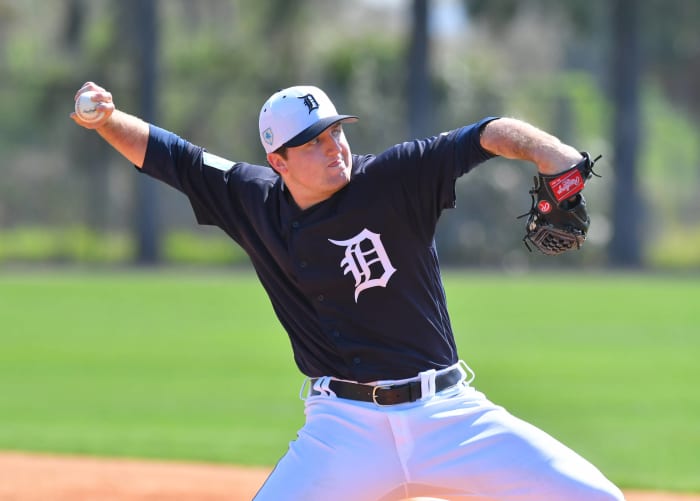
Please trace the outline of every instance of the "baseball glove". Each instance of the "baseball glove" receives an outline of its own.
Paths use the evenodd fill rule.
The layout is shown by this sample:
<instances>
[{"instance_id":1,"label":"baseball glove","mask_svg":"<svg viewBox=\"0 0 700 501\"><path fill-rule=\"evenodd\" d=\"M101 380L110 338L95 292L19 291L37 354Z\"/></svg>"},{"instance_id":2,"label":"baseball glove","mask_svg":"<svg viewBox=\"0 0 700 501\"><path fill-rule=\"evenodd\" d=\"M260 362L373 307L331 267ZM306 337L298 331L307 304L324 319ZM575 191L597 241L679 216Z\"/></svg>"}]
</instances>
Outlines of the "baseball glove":
<instances>
[{"instance_id":1,"label":"baseball glove","mask_svg":"<svg viewBox=\"0 0 700 501\"><path fill-rule=\"evenodd\" d=\"M527 217L526 232L523 241L530 252L533 246L545 255L556 255L581 246L585 240L590 223L585 201L582 192L586 181L593 175L601 177L592 169L601 156L592 160L588 153L582 151L583 158L580 162L564 172L554 175L539 174L534 179L534 186L529 192L532 198L532 206L529 212L518 217Z\"/></svg>"}]
</instances>

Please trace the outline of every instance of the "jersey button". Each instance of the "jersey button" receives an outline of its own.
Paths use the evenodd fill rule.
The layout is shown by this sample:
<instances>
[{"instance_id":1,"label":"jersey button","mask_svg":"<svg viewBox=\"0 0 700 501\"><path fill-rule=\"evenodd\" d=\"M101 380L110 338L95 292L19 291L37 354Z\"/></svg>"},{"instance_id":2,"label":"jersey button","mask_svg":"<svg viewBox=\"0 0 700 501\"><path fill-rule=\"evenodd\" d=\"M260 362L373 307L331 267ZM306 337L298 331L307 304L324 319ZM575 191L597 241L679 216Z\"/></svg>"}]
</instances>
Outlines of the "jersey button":
<instances>
[{"instance_id":1,"label":"jersey button","mask_svg":"<svg viewBox=\"0 0 700 501\"><path fill-rule=\"evenodd\" d=\"M319 294L317 297L317 299L319 302L323 302L325 300L325 296L323 294Z\"/></svg>"},{"instance_id":2,"label":"jersey button","mask_svg":"<svg viewBox=\"0 0 700 501\"><path fill-rule=\"evenodd\" d=\"M308 266L308 262L306 261L301 261L299 264L300 267L302 268L306 268Z\"/></svg>"},{"instance_id":3,"label":"jersey button","mask_svg":"<svg viewBox=\"0 0 700 501\"><path fill-rule=\"evenodd\" d=\"M355 357L353 358L353 362L355 365L359 365L361 362L361 361L360 357Z\"/></svg>"},{"instance_id":4,"label":"jersey button","mask_svg":"<svg viewBox=\"0 0 700 501\"><path fill-rule=\"evenodd\" d=\"M332 336L336 338L340 337L340 332L338 330L334 330L333 332L332 330Z\"/></svg>"},{"instance_id":5,"label":"jersey button","mask_svg":"<svg viewBox=\"0 0 700 501\"><path fill-rule=\"evenodd\" d=\"M292 223L292 227L296 229L299 228L300 224L298 221L293 221Z\"/></svg>"}]
</instances>

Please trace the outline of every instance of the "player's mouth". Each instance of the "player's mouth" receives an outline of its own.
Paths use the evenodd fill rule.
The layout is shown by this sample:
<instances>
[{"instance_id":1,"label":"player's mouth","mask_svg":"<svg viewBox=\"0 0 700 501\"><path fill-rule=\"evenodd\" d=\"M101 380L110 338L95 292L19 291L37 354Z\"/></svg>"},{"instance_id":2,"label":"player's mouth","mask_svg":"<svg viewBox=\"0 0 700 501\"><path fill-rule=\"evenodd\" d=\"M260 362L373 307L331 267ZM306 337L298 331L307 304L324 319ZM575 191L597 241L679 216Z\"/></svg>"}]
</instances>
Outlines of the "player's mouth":
<instances>
[{"instance_id":1,"label":"player's mouth","mask_svg":"<svg viewBox=\"0 0 700 501\"><path fill-rule=\"evenodd\" d=\"M330 168L337 168L344 169L345 167L345 163L343 159L339 158L332 162L327 166Z\"/></svg>"}]
</instances>

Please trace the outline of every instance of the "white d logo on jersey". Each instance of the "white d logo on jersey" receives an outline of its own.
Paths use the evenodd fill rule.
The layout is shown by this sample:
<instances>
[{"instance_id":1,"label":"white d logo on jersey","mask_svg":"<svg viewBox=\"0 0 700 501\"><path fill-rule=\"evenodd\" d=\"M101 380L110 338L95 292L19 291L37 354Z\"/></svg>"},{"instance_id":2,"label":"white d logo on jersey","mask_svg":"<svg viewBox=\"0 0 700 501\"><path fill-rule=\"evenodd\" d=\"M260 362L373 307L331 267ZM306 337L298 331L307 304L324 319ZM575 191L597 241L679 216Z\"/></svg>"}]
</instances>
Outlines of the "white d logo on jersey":
<instances>
[{"instance_id":1,"label":"white d logo on jersey","mask_svg":"<svg viewBox=\"0 0 700 501\"><path fill-rule=\"evenodd\" d=\"M379 286L386 287L389 279L396 270L392 265L378 234L365 229L349 240L339 241L328 239L331 243L346 248L345 257L340 263L345 275L351 272L355 280L355 299L356 303L361 292L366 289ZM372 277L373 273L381 275Z\"/></svg>"}]
</instances>

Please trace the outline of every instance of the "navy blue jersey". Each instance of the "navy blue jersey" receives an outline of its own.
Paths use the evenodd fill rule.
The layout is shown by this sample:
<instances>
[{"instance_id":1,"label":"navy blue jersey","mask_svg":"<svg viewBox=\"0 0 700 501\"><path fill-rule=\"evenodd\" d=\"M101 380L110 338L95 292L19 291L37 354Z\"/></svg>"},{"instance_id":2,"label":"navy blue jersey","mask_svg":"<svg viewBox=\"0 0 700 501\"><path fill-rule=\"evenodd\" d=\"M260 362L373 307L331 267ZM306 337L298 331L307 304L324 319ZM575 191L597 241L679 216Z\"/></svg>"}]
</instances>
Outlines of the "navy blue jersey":
<instances>
[{"instance_id":1,"label":"navy blue jersey","mask_svg":"<svg viewBox=\"0 0 700 501\"><path fill-rule=\"evenodd\" d=\"M455 179L492 156L480 146L479 130L490 118L477 123L432 138L395 145L380 155L352 156L352 181L328 199L306 210L299 210L280 178L270 167L223 161L173 134L152 126L143 171L187 194L199 223L219 226L247 252L277 316L289 336L298 368L309 377L330 376L363 382L411 377L423 370L444 368L459 361L442 285L434 235L440 212L455 205Z\"/></svg>"}]
</instances>

